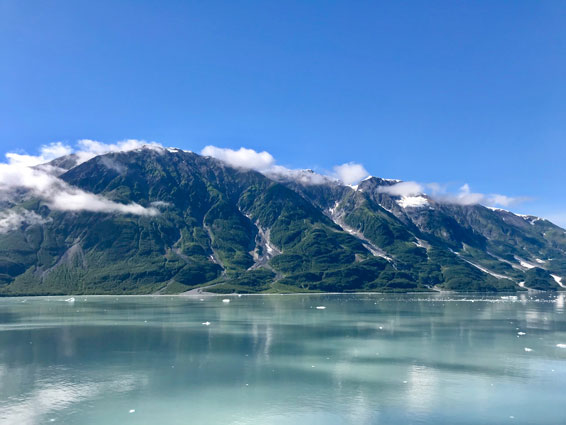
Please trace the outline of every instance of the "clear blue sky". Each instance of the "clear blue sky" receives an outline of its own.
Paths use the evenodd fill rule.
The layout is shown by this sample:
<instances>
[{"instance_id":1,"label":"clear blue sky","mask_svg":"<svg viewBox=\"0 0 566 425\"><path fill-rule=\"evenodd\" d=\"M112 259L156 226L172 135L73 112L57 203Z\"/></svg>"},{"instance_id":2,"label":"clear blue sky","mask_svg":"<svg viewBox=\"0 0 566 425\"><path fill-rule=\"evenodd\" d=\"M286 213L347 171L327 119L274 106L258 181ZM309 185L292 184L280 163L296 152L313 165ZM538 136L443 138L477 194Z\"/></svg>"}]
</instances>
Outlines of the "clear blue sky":
<instances>
[{"instance_id":1,"label":"clear blue sky","mask_svg":"<svg viewBox=\"0 0 566 425\"><path fill-rule=\"evenodd\" d=\"M533 201L514 207L518 211L550 216L566 225L566 2L562 1L276 1L42 1L0 0L0 153L17 149L34 153L41 144L89 138L111 143L128 137L149 140L196 151L208 144L236 148L242 146L271 152L281 165L327 169L346 161L359 161L374 175L426 182L469 184L474 191L532 197Z\"/></svg>"}]
</instances>

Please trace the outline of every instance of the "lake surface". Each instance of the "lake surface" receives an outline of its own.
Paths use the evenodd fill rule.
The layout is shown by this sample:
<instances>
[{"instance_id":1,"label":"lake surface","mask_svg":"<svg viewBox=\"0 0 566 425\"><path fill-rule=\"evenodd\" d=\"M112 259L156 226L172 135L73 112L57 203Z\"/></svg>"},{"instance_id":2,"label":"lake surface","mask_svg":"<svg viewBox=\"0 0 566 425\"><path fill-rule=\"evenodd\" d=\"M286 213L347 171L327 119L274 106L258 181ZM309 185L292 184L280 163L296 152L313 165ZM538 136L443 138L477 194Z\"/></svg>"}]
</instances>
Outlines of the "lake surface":
<instances>
[{"instance_id":1,"label":"lake surface","mask_svg":"<svg viewBox=\"0 0 566 425\"><path fill-rule=\"evenodd\" d=\"M566 424L566 344L566 317L565 295L532 296L523 295L516 298L433 295L313 295L218 297L128 297L77 296L75 302L65 302L66 297L0 298L0 424L19 425L53 423L70 424L261 424L392 424Z\"/></svg>"}]
</instances>

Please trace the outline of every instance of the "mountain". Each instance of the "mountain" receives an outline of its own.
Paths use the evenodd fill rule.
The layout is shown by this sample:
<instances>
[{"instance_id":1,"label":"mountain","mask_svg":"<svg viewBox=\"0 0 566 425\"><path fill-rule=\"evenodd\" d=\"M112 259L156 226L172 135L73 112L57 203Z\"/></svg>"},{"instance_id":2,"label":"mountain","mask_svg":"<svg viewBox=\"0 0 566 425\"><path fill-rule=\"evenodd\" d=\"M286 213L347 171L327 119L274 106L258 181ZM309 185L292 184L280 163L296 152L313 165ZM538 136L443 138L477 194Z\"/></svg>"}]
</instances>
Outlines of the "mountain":
<instances>
[{"instance_id":1,"label":"mountain","mask_svg":"<svg viewBox=\"0 0 566 425\"><path fill-rule=\"evenodd\" d=\"M402 196L394 193L399 181L369 177L353 188L328 178L310 179L308 170L292 175L271 175L232 167L216 159L172 148L168 149L143 149L99 155L81 164L72 154L45 165L64 187L126 205L136 204L138 209L114 212L73 210L72 205L56 208L33 191L21 190L0 201L0 218L25 217L0 228L0 295L93 294L177 294L204 286L210 292L268 293L310 291L374 291L405 292L441 290L490 292L495 291L560 290L566 282L566 231L546 220L477 205L460 205L437 201L425 195Z\"/></svg>"}]
</instances>

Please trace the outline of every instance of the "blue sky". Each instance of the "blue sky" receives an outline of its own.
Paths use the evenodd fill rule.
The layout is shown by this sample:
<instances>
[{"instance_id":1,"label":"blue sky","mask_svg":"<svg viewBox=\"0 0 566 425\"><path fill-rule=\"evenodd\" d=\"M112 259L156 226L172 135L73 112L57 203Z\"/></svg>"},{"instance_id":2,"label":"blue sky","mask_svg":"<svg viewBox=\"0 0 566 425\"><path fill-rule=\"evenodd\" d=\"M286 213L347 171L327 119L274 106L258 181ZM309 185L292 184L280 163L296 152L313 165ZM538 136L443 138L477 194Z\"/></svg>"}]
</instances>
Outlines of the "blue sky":
<instances>
[{"instance_id":1,"label":"blue sky","mask_svg":"<svg viewBox=\"0 0 566 425\"><path fill-rule=\"evenodd\" d=\"M270 152L280 165L328 170L347 161L360 162L373 175L417 181L447 184L455 190L467 182L473 191L532 199L512 207L515 211L542 215L566 226L566 2L502 1L382 1L269 2L227 1L0 1L0 152L14 151L36 153L41 145L59 141L70 143L86 138L111 143L125 139L144 139L199 152L205 145L233 148L246 147Z\"/></svg>"}]
</instances>

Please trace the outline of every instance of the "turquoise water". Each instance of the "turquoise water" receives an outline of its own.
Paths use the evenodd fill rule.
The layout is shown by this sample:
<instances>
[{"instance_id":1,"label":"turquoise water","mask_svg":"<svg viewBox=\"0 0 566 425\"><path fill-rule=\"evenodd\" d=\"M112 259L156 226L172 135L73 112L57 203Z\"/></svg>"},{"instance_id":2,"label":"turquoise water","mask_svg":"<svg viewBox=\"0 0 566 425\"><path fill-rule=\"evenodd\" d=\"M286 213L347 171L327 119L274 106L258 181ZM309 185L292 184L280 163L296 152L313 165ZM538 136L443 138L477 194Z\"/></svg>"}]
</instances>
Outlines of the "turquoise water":
<instances>
[{"instance_id":1,"label":"turquoise water","mask_svg":"<svg viewBox=\"0 0 566 425\"><path fill-rule=\"evenodd\" d=\"M401 424L566 424L566 349L556 345L566 343L565 295L515 298L432 295L376 295L314 295L215 297L75 297L75 302L66 302L64 297L0 299L0 423L18 425L51 423L70 424Z\"/></svg>"}]
</instances>

